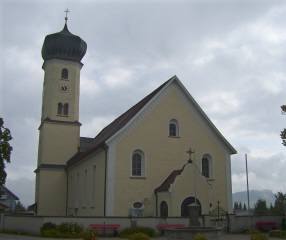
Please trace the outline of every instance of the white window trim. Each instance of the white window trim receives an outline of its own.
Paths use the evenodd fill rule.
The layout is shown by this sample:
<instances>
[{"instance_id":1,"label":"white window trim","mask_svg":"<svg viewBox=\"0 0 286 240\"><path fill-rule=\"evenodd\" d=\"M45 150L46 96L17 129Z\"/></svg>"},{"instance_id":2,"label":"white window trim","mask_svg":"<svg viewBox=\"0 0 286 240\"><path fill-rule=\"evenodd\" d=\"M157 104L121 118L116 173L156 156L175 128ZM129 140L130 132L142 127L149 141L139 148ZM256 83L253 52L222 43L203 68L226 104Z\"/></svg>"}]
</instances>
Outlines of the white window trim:
<instances>
[{"instance_id":1,"label":"white window trim","mask_svg":"<svg viewBox=\"0 0 286 240\"><path fill-rule=\"evenodd\" d=\"M168 125L168 136L172 138L176 138L180 137L180 126L179 121L175 118L173 118L169 120ZM170 124L175 124L176 128L176 134L175 136L171 136L170 133Z\"/></svg>"},{"instance_id":2,"label":"white window trim","mask_svg":"<svg viewBox=\"0 0 286 240\"><path fill-rule=\"evenodd\" d=\"M209 177L206 179L210 180L214 180L214 163L212 155L208 153L206 153L202 155L201 160L201 170L202 168L202 160L203 158L207 158L209 162Z\"/></svg>"},{"instance_id":3,"label":"white window trim","mask_svg":"<svg viewBox=\"0 0 286 240\"><path fill-rule=\"evenodd\" d=\"M136 149L134 150L133 150L131 154L130 169L130 178L132 178L145 179L146 177L146 156L145 152L141 149ZM141 155L141 174L142 175L138 176L132 174L133 160L133 155L136 154L136 153Z\"/></svg>"}]
</instances>

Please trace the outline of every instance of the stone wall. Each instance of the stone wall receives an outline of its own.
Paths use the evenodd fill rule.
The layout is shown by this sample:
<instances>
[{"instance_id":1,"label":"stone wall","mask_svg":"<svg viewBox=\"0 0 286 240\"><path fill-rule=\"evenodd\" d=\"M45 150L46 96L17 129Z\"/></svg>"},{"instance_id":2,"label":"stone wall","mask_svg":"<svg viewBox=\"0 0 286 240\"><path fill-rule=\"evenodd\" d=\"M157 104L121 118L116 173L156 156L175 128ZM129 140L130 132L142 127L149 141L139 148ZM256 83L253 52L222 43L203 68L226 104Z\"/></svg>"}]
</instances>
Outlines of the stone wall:
<instances>
[{"instance_id":1,"label":"stone wall","mask_svg":"<svg viewBox=\"0 0 286 240\"><path fill-rule=\"evenodd\" d=\"M137 218L119 217L63 217L41 216L30 216L10 215L6 215L3 213L1 213L0 224L0 232L21 232L36 235L40 235L40 229L43 224L47 222L51 222L59 225L63 222L75 222L83 225L85 229L91 224L121 224L120 230L131 227L138 226L149 227L155 229L157 234L160 235L160 233L157 228L157 224L183 224L187 227L189 224L189 218L173 217L166 218L148 217ZM246 229L249 229L249 216L237 216L232 214L228 216L228 229L229 233L238 233L242 232ZM250 229L257 229L256 222L276 222L278 227L281 228L281 223L284 216L280 215L281 216L250 216ZM199 219L200 223L206 227L211 227L209 216L204 216Z\"/></svg>"},{"instance_id":2,"label":"stone wall","mask_svg":"<svg viewBox=\"0 0 286 240\"><path fill-rule=\"evenodd\" d=\"M250 229L257 229L256 224L258 222L276 222L277 224L278 229L281 229L281 223L284 216L282 215L277 215L279 216L273 215L253 216L243 216L237 216L233 214L232 215L228 215L229 219L229 232L232 233L239 233L245 231L245 229L249 229L249 224L250 226Z\"/></svg>"},{"instance_id":3,"label":"stone wall","mask_svg":"<svg viewBox=\"0 0 286 240\"><path fill-rule=\"evenodd\" d=\"M183 218L177 217L164 219L162 218L157 218L153 217L149 218L138 218L116 217L63 217L41 216L31 216L11 215L7 215L1 214L0 225L0 232L18 232L27 233L33 235L40 235L40 229L43 224L47 222L51 222L58 225L64 222L75 222L79 224L82 224L85 229L91 224L121 224L120 230L125 230L123 229L138 226L149 227L155 229L157 234L162 234L158 230L156 226L161 223L168 224L183 224L188 227L189 222L189 218ZM112 232L106 234L112 235Z\"/></svg>"}]
</instances>

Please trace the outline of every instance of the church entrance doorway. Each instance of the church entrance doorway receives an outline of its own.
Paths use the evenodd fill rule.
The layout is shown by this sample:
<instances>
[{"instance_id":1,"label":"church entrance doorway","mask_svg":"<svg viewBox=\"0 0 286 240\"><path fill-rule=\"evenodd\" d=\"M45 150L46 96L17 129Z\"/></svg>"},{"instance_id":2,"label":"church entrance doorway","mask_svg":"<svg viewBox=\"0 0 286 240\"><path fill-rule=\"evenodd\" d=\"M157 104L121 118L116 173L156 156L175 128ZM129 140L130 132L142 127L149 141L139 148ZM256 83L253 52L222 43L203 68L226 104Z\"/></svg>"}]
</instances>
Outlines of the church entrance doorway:
<instances>
[{"instance_id":1,"label":"church entrance doorway","mask_svg":"<svg viewBox=\"0 0 286 240\"><path fill-rule=\"evenodd\" d=\"M168 204L164 201L162 201L160 205L160 217L165 217L163 218L168 217Z\"/></svg>"},{"instance_id":2,"label":"church entrance doorway","mask_svg":"<svg viewBox=\"0 0 286 240\"><path fill-rule=\"evenodd\" d=\"M181 207L181 216L189 216L189 212L188 205L193 204L191 203L195 203L195 197L188 197L182 202ZM197 203L200 207L200 212L199 212L201 215L201 203L197 198L196 201L196 205Z\"/></svg>"}]
</instances>

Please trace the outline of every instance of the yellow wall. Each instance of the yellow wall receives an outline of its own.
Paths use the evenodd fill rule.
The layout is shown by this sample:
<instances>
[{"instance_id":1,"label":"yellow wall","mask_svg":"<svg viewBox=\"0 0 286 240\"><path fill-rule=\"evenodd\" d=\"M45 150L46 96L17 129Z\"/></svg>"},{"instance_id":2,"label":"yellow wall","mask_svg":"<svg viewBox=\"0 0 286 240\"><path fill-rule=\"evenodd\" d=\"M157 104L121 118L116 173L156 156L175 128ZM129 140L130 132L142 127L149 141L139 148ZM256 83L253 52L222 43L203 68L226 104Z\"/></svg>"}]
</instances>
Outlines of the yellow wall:
<instances>
[{"instance_id":1,"label":"yellow wall","mask_svg":"<svg viewBox=\"0 0 286 240\"><path fill-rule=\"evenodd\" d=\"M216 202L219 197L221 202L221 206L227 208L225 154L215 141L210 136L179 96L175 90L171 90L145 118L116 145L115 180L115 198L114 202L115 208L114 216L127 216L132 205L135 201L142 201L147 197L151 202L151 206L148 208L152 210L152 215L155 216L155 200L154 189L160 185L169 175L173 170L182 168L187 162L189 156L186 152L190 147L196 151L196 162L201 172L201 157L207 153L212 156L214 164L214 179L211 183L213 186L212 202ZM146 179L137 179L131 178L131 162L132 152L138 148L144 151L146 158ZM180 138L168 137L169 120L175 119L179 122L180 130ZM173 216L177 216L178 211L172 209ZM209 202L205 202L202 204L209 204ZM188 182L183 184L189 185Z\"/></svg>"},{"instance_id":2,"label":"yellow wall","mask_svg":"<svg viewBox=\"0 0 286 240\"><path fill-rule=\"evenodd\" d=\"M66 209L67 175L64 169L58 170L53 169L55 166L50 166L53 170L42 169L41 164L65 165L68 160L78 151L80 130L80 124L75 125L74 122L79 120L79 92L80 70L82 66L80 62L56 59L45 60L43 67L45 74L43 89L42 114L42 121L39 130L40 130L38 154L38 160L36 174L36 201L38 205L38 214L57 215L66 215ZM68 103L69 107L68 116L58 116L57 113L59 101L63 104ZM66 94L60 91L60 85L64 83L69 86L69 90ZM68 68L68 79L61 79L62 68ZM43 121L48 118L54 121L50 122Z\"/></svg>"},{"instance_id":3,"label":"yellow wall","mask_svg":"<svg viewBox=\"0 0 286 240\"><path fill-rule=\"evenodd\" d=\"M105 176L105 150L101 149L87 159L83 161L79 164L74 166L68 170L69 191L68 196L68 215L89 216L104 216L104 198ZM93 183L93 167L96 166L95 193L95 204L93 207L92 201ZM86 201L84 201L84 196L85 186L84 182L85 174L85 170L87 170L86 198L85 196ZM77 191L77 177L79 173L79 188ZM71 178L73 179L71 185ZM86 202L86 204L83 203Z\"/></svg>"},{"instance_id":4,"label":"yellow wall","mask_svg":"<svg viewBox=\"0 0 286 240\"><path fill-rule=\"evenodd\" d=\"M74 121L79 120L79 97L80 85L79 87L80 79L80 72L82 65L81 63L66 60L54 59L45 61L43 68L45 71L45 76L43 88L43 96L42 115L42 119L48 117L54 120L67 121ZM69 116L57 116L57 108L59 102L63 103L69 103ZM61 73L63 68L67 68L69 73L68 75L68 79L61 79ZM66 93L62 93L60 90L60 84L67 84L69 87L69 91Z\"/></svg>"},{"instance_id":5,"label":"yellow wall","mask_svg":"<svg viewBox=\"0 0 286 240\"><path fill-rule=\"evenodd\" d=\"M75 125L63 124L45 123L41 126L39 147L38 156L38 166L42 164L61 164L65 165L68 160L78 151L79 143L79 138L80 126Z\"/></svg>"},{"instance_id":6,"label":"yellow wall","mask_svg":"<svg viewBox=\"0 0 286 240\"><path fill-rule=\"evenodd\" d=\"M66 188L67 184L66 177L66 170L44 169L46 170L38 170L37 175L37 181L36 188L37 186L36 192L38 215L61 216L66 216L66 192L67 194Z\"/></svg>"}]
</instances>

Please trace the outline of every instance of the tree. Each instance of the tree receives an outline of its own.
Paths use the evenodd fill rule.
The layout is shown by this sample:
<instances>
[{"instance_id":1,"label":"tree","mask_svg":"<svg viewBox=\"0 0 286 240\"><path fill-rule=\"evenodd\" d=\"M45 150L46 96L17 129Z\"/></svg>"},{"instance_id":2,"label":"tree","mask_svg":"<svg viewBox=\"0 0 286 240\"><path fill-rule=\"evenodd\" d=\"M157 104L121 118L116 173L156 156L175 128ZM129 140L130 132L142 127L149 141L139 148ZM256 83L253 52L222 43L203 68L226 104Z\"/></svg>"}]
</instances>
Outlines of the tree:
<instances>
[{"instance_id":1,"label":"tree","mask_svg":"<svg viewBox=\"0 0 286 240\"><path fill-rule=\"evenodd\" d=\"M247 209L246 204L244 202L243 208L246 212Z\"/></svg>"},{"instance_id":2,"label":"tree","mask_svg":"<svg viewBox=\"0 0 286 240\"><path fill-rule=\"evenodd\" d=\"M283 131L281 131L280 136L282 140L282 143L285 147L286 145L286 130L285 127ZM286 105L282 105L281 108L281 113L284 115L286 115Z\"/></svg>"},{"instance_id":3,"label":"tree","mask_svg":"<svg viewBox=\"0 0 286 240\"><path fill-rule=\"evenodd\" d=\"M14 212L17 213L25 212L26 210L25 206L19 201L17 201Z\"/></svg>"},{"instance_id":4,"label":"tree","mask_svg":"<svg viewBox=\"0 0 286 240\"><path fill-rule=\"evenodd\" d=\"M268 214L268 210L269 210L267 207L266 200L264 199L258 198L257 202L254 205L255 209L254 210L254 214L257 215L263 215Z\"/></svg>"},{"instance_id":5,"label":"tree","mask_svg":"<svg viewBox=\"0 0 286 240\"><path fill-rule=\"evenodd\" d=\"M238 202L235 202L234 205L234 209L238 209Z\"/></svg>"},{"instance_id":6,"label":"tree","mask_svg":"<svg viewBox=\"0 0 286 240\"><path fill-rule=\"evenodd\" d=\"M5 162L8 163L10 163L11 151L12 153L13 148L10 146L9 141L12 140L12 137L9 129L4 127L4 122L2 118L0 118L0 186L4 185L6 181L6 177L7 175L5 171L5 166L6 168Z\"/></svg>"},{"instance_id":7,"label":"tree","mask_svg":"<svg viewBox=\"0 0 286 240\"><path fill-rule=\"evenodd\" d=\"M280 191L276 194L274 194L275 198L276 198L275 201L274 208L273 206L272 213L275 214L283 214L284 212L283 204L283 200L286 200L286 194L283 194L282 191Z\"/></svg>"}]
</instances>

